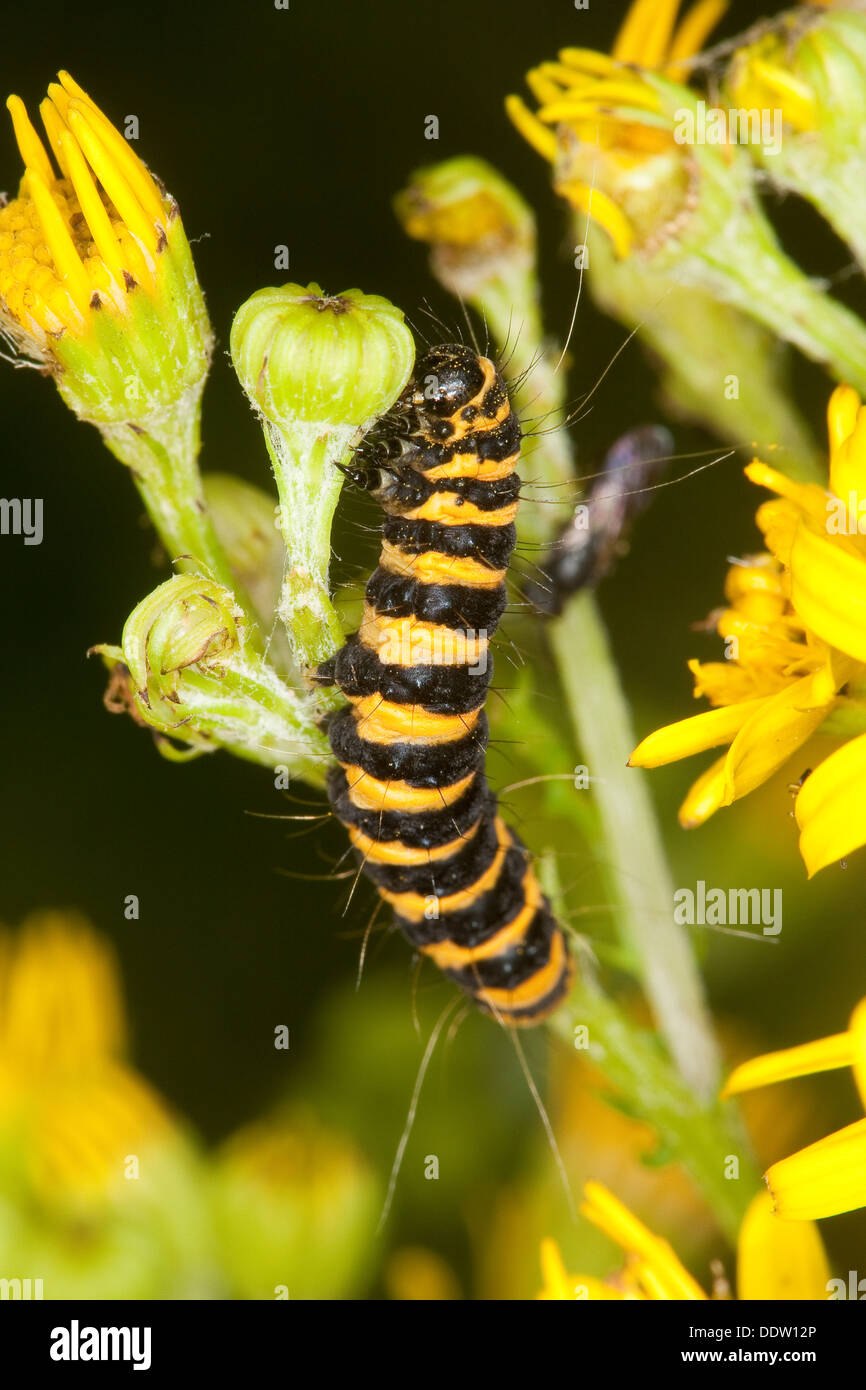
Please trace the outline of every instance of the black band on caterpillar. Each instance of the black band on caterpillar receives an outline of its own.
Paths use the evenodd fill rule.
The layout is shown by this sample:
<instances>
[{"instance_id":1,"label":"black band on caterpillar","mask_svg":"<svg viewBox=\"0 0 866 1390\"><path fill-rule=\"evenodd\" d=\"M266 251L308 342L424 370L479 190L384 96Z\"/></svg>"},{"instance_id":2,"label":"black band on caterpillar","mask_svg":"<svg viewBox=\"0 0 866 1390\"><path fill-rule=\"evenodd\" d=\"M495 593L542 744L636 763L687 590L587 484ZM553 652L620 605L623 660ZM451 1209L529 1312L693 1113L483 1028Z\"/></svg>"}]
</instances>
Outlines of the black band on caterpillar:
<instances>
[{"instance_id":1,"label":"black band on caterpillar","mask_svg":"<svg viewBox=\"0 0 866 1390\"><path fill-rule=\"evenodd\" d=\"M350 703L328 722L331 745L339 764L328 780L333 811L347 827L366 874L376 885L406 937L486 1010L511 1026L535 1024L552 1012L568 991L572 969L565 938L538 883L532 862L518 837L501 821L483 772L488 733L484 705L492 671L489 642L506 606L505 576L514 546L520 480L516 473L521 431L503 383L491 362L458 345L432 349L397 403L366 438L345 471L380 502L385 512L381 560L366 589L366 604L360 629L315 675L319 682L337 685Z\"/></svg>"}]
</instances>

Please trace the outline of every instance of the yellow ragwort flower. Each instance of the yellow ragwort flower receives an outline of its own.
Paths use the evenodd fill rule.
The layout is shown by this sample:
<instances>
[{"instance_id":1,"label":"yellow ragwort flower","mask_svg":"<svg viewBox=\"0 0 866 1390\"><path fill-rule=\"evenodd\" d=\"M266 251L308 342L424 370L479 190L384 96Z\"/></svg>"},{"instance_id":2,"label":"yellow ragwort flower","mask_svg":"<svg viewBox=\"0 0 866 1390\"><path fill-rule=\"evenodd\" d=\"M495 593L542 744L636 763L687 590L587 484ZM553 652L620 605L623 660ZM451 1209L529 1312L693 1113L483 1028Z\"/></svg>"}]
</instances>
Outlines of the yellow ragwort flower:
<instances>
[{"instance_id":1,"label":"yellow ragwort flower","mask_svg":"<svg viewBox=\"0 0 866 1390\"><path fill-rule=\"evenodd\" d=\"M698 0L676 27L681 0L634 0L608 55L581 48L561 49L557 62L545 62L528 72L526 80L540 107L534 114L518 95L506 98L506 111L519 132L554 168L554 186L575 208L596 220L608 233L619 256L627 255L636 237L636 226L649 221L656 230L675 219L689 201L688 171L684 168L657 91L644 80L642 72L656 72L673 80L683 80L691 60L727 9L727 0ZM647 176L647 165L657 165L662 177ZM606 186L616 187L616 196L605 190Z\"/></svg>"},{"instance_id":2,"label":"yellow ragwort flower","mask_svg":"<svg viewBox=\"0 0 866 1390\"><path fill-rule=\"evenodd\" d=\"M544 1285L537 1297L543 1300L705 1301L709 1297L680 1261L669 1243L651 1232L623 1203L598 1182L587 1182L581 1212L626 1252L625 1266L610 1278L569 1274L555 1240L542 1241L541 1260ZM740 1300L768 1299L787 1300L826 1298L829 1270L820 1234L809 1221L793 1228L775 1217L770 1194L760 1193L752 1200L739 1229L737 1269L737 1293Z\"/></svg>"},{"instance_id":3,"label":"yellow ragwort flower","mask_svg":"<svg viewBox=\"0 0 866 1390\"><path fill-rule=\"evenodd\" d=\"M765 1176L777 1216L789 1221L806 1222L866 1206L866 1119L856 1122L771 1165ZM776 1082L851 1066L863 1108L866 1108L866 998L856 1006L846 1032L795 1047L755 1057L734 1069L722 1093L728 1097Z\"/></svg>"},{"instance_id":4,"label":"yellow ragwort flower","mask_svg":"<svg viewBox=\"0 0 866 1390\"><path fill-rule=\"evenodd\" d=\"M64 398L80 416L98 423L137 418L176 400L186 390L200 390L209 361L212 337L176 203L157 182L123 136L67 72L62 71L40 107L48 147L43 143L18 95L7 100L25 170L17 197L0 210L0 330L22 354L52 369Z\"/></svg>"},{"instance_id":5,"label":"yellow ragwort flower","mask_svg":"<svg viewBox=\"0 0 866 1390\"><path fill-rule=\"evenodd\" d=\"M796 483L756 459L745 469L750 480L778 494L759 507L756 517L769 551L732 565L727 582L728 607L716 616L716 629L727 642L729 660L715 663L690 662L697 697L706 695L715 708L656 731L640 744L629 761L635 766L656 767L725 744L729 749L696 781L680 810L680 824L690 829L762 784L822 726L827 734L858 734L829 756L803 781L795 805L802 855L810 876L866 843L866 799L861 795L866 762L866 591L866 503L861 514L859 497L866 499L866 414L854 390L844 385L834 391L829 404L830 465L829 488Z\"/></svg>"},{"instance_id":6,"label":"yellow ragwort flower","mask_svg":"<svg viewBox=\"0 0 866 1390\"><path fill-rule=\"evenodd\" d=\"M87 1201L123 1187L125 1159L155 1137L168 1132L171 1124L158 1098L122 1058L127 1040L124 1013L114 961L104 943L75 914L43 913L30 918L16 937L0 934L0 1136L3 1152L17 1151L31 1192L48 1205Z\"/></svg>"}]
</instances>

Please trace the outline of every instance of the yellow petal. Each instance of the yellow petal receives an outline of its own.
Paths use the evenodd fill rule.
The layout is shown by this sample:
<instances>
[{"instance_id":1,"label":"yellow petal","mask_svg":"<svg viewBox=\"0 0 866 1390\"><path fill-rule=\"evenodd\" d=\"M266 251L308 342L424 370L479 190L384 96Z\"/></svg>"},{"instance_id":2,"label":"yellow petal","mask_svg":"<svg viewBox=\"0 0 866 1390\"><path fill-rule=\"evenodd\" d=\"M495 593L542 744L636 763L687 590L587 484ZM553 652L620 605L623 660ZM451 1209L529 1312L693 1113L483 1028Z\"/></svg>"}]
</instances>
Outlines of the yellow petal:
<instances>
[{"instance_id":1,"label":"yellow petal","mask_svg":"<svg viewBox=\"0 0 866 1390\"><path fill-rule=\"evenodd\" d=\"M704 1300L707 1296L679 1260L668 1242L656 1236L621 1202L601 1184L590 1181L585 1184L581 1213L607 1234L626 1251L638 1257L653 1286L653 1296L681 1300Z\"/></svg>"},{"instance_id":2,"label":"yellow petal","mask_svg":"<svg viewBox=\"0 0 866 1390\"><path fill-rule=\"evenodd\" d=\"M547 1238L541 1242L540 1258L544 1287L538 1297L543 1299L558 1300L570 1300L574 1298L573 1288L558 1246L554 1240Z\"/></svg>"},{"instance_id":3,"label":"yellow petal","mask_svg":"<svg viewBox=\"0 0 866 1390\"><path fill-rule=\"evenodd\" d=\"M804 624L825 641L859 661L866 661L866 560L850 553L825 535L801 522L795 534L790 557L792 602Z\"/></svg>"},{"instance_id":4,"label":"yellow petal","mask_svg":"<svg viewBox=\"0 0 866 1390\"><path fill-rule=\"evenodd\" d=\"M19 97L10 94L6 104L12 118L14 134L25 166L32 168L49 188L54 181L54 173L50 160L40 139L30 120L23 102Z\"/></svg>"},{"instance_id":5,"label":"yellow petal","mask_svg":"<svg viewBox=\"0 0 866 1390\"><path fill-rule=\"evenodd\" d=\"M855 494L857 504L866 498L866 411L862 407L858 410L852 430L831 452L830 483L832 492L847 503L851 491Z\"/></svg>"},{"instance_id":6,"label":"yellow petal","mask_svg":"<svg viewBox=\"0 0 866 1390\"><path fill-rule=\"evenodd\" d=\"M787 682L769 670L758 669L749 662L736 661L712 662L705 663L692 659L687 663L695 682L695 698L707 697L714 706L733 705L771 693Z\"/></svg>"},{"instance_id":7,"label":"yellow petal","mask_svg":"<svg viewBox=\"0 0 866 1390\"><path fill-rule=\"evenodd\" d=\"M727 755L725 804L729 804L754 790L765 781L804 744L825 718L832 703L832 692L827 700L826 678L822 672L800 678L786 688L758 703L759 707L748 719L733 741Z\"/></svg>"},{"instance_id":8,"label":"yellow petal","mask_svg":"<svg viewBox=\"0 0 866 1390\"><path fill-rule=\"evenodd\" d=\"M743 726L764 704L764 700L752 700L736 705L710 710L664 727L647 736L634 751L628 761L628 766L657 767L729 742Z\"/></svg>"},{"instance_id":9,"label":"yellow petal","mask_svg":"<svg viewBox=\"0 0 866 1390\"><path fill-rule=\"evenodd\" d=\"M667 53L680 0L634 0L616 36L611 51L615 60L625 63L634 63L646 67L660 66Z\"/></svg>"},{"instance_id":10,"label":"yellow petal","mask_svg":"<svg viewBox=\"0 0 866 1390\"><path fill-rule=\"evenodd\" d=\"M679 824L685 829L697 828L701 825L724 804L726 756L723 756L711 765L694 783L679 809L678 816Z\"/></svg>"},{"instance_id":11,"label":"yellow petal","mask_svg":"<svg viewBox=\"0 0 866 1390\"><path fill-rule=\"evenodd\" d=\"M571 180L559 180L556 184L556 191L564 197L578 210L583 212L603 227L612 240L617 256L622 259L628 255L634 239L633 230L626 216L609 196L579 181Z\"/></svg>"},{"instance_id":12,"label":"yellow petal","mask_svg":"<svg viewBox=\"0 0 866 1390\"><path fill-rule=\"evenodd\" d=\"M770 1084L851 1065L854 1059L854 1045L850 1035L846 1032L801 1045L754 1057L734 1069L727 1080L721 1093L724 1098Z\"/></svg>"},{"instance_id":13,"label":"yellow petal","mask_svg":"<svg viewBox=\"0 0 866 1390\"><path fill-rule=\"evenodd\" d=\"M800 831L799 848L810 878L825 866L836 862L866 843L866 779L866 738L864 734L840 747L819 765L805 781L797 796L795 814Z\"/></svg>"},{"instance_id":14,"label":"yellow petal","mask_svg":"<svg viewBox=\"0 0 866 1390\"><path fill-rule=\"evenodd\" d=\"M816 100L812 89L787 69L758 58L752 58L751 65L754 75L766 84L773 96L781 102L784 118L799 130L808 130L814 126L816 113Z\"/></svg>"},{"instance_id":15,"label":"yellow petal","mask_svg":"<svg viewBox=\"0 0 866 1390\"><path fill-rule=\"evenodd\" d=\"M799 1221L820 1219L866 1206L866 1120L861 1120L772 1165L765 1176L774 1201L777 1215L784 1220Z\"/></svg>"},{"instance_id":16,"label":"yellow petal","mask_svg":"<svg viewBox=\"0 0 866 1390\"><path fill-rule=\"evenodd\" d=\"M594 50L568 47L560 50L558 55L561 62L578 71L594 74L607 74L615 68L615 62L611 56L597 52Z\"/></svg>"},{"instance_id":17,"label":"yellow petal","mask_svg":"<svg viewBox=\"0 0 866 1390\"><path fill-rule=\"evenodd\" d=\"M790 561L790 554L799 519L799 510L787 499L777 497L762 503L757 510L755 520L764 537L768 549L777 561L787 567Z\"/></svg>"},{"instance_id":18,"label":"yellow petal","mask_svg":"<svg viewBox=\"0 0 866 1390\"><path fill-rule=\"evenodd\" d=\"M762 1192L753 1199L741 1224L738 1241L737 1276L737 1294L739 1300L826 1300L830 1269L818 1228L810 1221L791 1222L782 1220L774 1213L773 1200L768 1192Z\"/></svg>"},{"instance_id":19,"label":"yellow petal","mask_svg":"<svg viewBox=\"0 0 866 1390\"><path fill-rule=\"evenodd\" d=\"M667 71L672 73L685 61L698 53L709 34L727 11L729 0L698 0L683 19L676 32L668 57Z\"/></svg>"},{"instance_id":20,"label":"yellow petal","mask_svg":"<svg viewBox=\"0 0 866 1390\"><path fill-rule=\"evenodd\" d=\"M561 87L541 68L536 68L528 71L525 80L533 95L539 103L555 103L563 98L564 94ZM539 112L539 117L543 119L543 113Z\"/></svg>"},{"instance_id":21,"label":"yellow petal","mask_svg":"<svg viewBox=\"0 0 866 1390\"><path fill-rule=\"evenodd\" d=\"M849 1034L853 1047L853 1062L854 1076L863 1106L866 1108L866 998L858 1004L853 1013L849 1025Z\"/></svg>"},{"instance_id":22,"label":"yellow petal","mask_svg":"<svg viewBox=\"0 0 866 1390\"><path fill-rule=\"evenodd\" d=\"M544 126L530 110L519 96L511 95L505 98L506 113L518 131L537 152L550 162L555 159L557 146L554 132Z\"/></svg>"},{"instance_id":23,"label":"yellow petal","mask_svg":"<svg viewBox=\"0 0 866 1390\"><path fill-rule=\"evenodd\" d=\"M853 432L861 405L861 398L854 388L842 383L833 392L828 403L827 420L831 457Z\"/></svg>"},{"instance_id":24,"label":"yellow petal","mask_svg":"<svg viewBox=\"0 0 866 1390\"><path fill-rule=\"evenodd\" d=\"M28 168L27 173L29 191L39 217L46 243L51 253L57 273L68 292L83 321L88 314L91 292L84 266L56 202L36 171Z\"/></svg>"},{"instance_id":25,"label":"yellow petal","mask_svg":"<svg viewBox=\"0 0 866 1390\"><path fill-rule=\"evenodd\" d=\"M750 481L794 502L797 507L811 516L823 527L827 519L828 492L816 484L802 484L795 482L759 460L755 459L743 470Z\"/></svg>"}]
</instances>

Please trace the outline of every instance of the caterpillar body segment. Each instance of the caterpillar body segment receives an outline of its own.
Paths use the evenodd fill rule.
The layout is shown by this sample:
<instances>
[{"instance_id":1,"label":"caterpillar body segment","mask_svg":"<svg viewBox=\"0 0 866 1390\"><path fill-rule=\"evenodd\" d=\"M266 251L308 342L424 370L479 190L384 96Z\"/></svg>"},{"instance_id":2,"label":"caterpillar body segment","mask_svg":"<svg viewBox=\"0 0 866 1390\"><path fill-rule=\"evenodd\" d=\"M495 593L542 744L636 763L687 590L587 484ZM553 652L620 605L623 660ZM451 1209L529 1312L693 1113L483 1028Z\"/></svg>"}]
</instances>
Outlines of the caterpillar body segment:
<instances>
[{"instance_id":1,"label":"caterpillar body segment","mask_svg":"<svg viewBox=\"0 0 866 1390\"><path fill-rule=\"evenodd\" d=\"M488 728L484 707L492 671L489 643L506 606L506 574L516 538L520 426L495 365L462 346L447 345L427 353L402 397L359 447L347 472L381 504L385 514L380 562L368 584L361 626L338 653L315 672L318 682L338 685L349 704L330 718L328 735L339 765L330 776L329 792L334 812L345 825L364 867L410 943L452 978L481 1008L511 1026L533 1025L551 1013L567 993L572 973L568 949L524 845L501 818L484 773Z\"/></svg>"}]
</instances>

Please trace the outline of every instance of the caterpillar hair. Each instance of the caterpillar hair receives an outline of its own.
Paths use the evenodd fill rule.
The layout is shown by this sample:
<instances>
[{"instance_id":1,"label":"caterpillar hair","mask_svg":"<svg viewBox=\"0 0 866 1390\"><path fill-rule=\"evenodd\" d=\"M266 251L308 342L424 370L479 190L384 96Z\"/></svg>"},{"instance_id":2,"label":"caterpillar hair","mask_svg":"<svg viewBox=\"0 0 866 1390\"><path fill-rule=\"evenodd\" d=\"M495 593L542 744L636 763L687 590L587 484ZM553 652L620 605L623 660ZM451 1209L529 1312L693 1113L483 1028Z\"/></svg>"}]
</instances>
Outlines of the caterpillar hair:
<instances>
[{"instance_id":1,"label":"caterpillar hair","mask_svg":"<svg viewBox=\"0 0 866 1390\"><path fill-rule=\"evenodd\" d=\"M580 504L550 551L538 564L545 582L530 580L524 585L526 598L538 611L550 616L559 615L567 598L583 588L596 585L612 568L634 519L648 504L651 487L662 475L674 448L673 436L663 426L647 425L630 431L619 438L605 455L601 469L584 503Z\"/></svg>"},{"instance_id":2,"label":"caterpillar hair","mask_svg":"<svg viewBox=\"0 0 866 1390\"><path fill-rule=\"evenodd\" d=\"M488 645L506 606L506 574L514 544L521 481L515 471L522 431L494 363L460 344L435 347L420 362L402 397L359 446L346 472L380 503L385 513L380 561L368 584L361 628L314 675L319 683L337 685L349 703L328 720L331 746L339 765L329 777L330 802L361 858L364 873L373 881L409 942L459 985L479 1007L510 1026L534 1025L550 1014L568 992L572 970L567 944L520 838L502 821L484 773L488 728L484 707L493 669Z\"/></svg>"}]
</instances>

